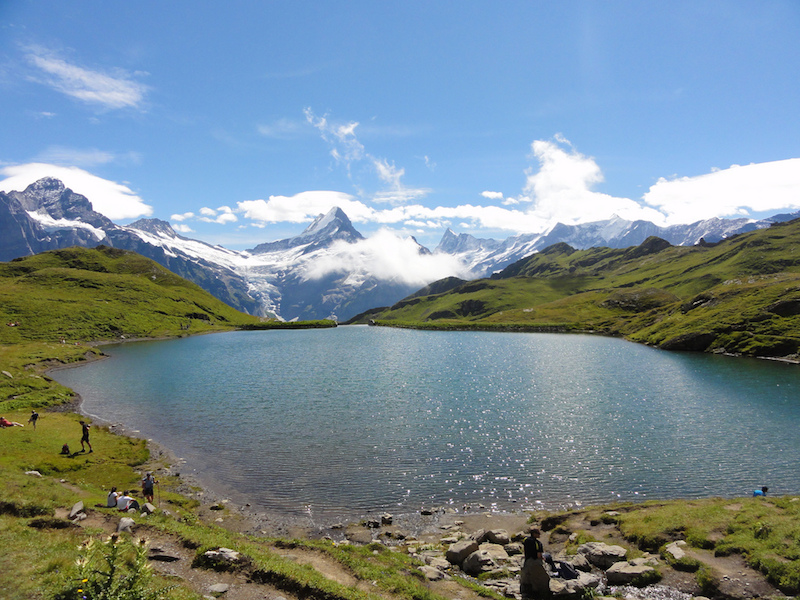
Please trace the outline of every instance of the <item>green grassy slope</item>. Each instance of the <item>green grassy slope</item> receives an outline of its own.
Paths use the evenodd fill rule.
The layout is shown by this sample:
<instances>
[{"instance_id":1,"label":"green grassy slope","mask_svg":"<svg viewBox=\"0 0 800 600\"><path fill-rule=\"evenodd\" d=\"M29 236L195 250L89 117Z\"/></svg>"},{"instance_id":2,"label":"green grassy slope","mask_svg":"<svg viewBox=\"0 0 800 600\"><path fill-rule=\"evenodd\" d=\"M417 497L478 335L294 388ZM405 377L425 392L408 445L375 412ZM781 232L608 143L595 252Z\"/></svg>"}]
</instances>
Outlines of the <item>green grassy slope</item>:
<instances>
[{"instance_id":1,"label":"green grassy slope","mask_svg":"<svg viewBox=\"0 0 800 600\"><path fill-rule=\"evenodd\" d=\"M625 249L594 248L577 252L563 242L515 263L493 277L464 283L445 293L405 299L385 311L370 315L378 324L435 328L504 328L534 330L592 330L666 348L737 353L760 356L793 356L800 350L800 219L726 240L714 246L674 247L655 237L638 246Z\"/></svg>"},{"instance_id":2,"label":"green grassy slope","mask_svg":"<svg viewBox=\"0 0 800 600\"><path fill-rule=\"evenodd\" d=\"M152 337L228 329L250 323L257 323L259 319L239 312L216 299L197 286L163 268L150 260L131 252L102 247L97 249L72 248L48 252L0 264L0 343L18 343L24 341L69 341L117 339L124 337ZM19 322L18 326L7 325Z\"/></svg>"}]
</instances>

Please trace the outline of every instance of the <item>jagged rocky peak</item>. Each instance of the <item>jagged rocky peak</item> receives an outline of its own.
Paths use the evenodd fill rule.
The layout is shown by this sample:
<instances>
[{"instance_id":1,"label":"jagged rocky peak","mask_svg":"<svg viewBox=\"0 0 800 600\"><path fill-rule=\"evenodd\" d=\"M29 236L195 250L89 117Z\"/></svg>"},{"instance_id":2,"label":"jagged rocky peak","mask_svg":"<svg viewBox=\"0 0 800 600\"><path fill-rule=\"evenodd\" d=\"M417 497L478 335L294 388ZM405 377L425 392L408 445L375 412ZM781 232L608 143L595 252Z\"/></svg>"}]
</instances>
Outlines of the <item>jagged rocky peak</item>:
<instances>
[{"instance_id":1,"label":"jagged rocky peak","mask_svg":"<svg viewBox=\"0 0 800 600\"><path fill-rule=\"evenodd\" d=\"M174 231L169 222L154 218L148 218L146 219L140 219L128 225L129 228L133 228L145 232L160 236L171 237L179 237L175 231Z\"/></svg>"},{"instance_id":2,"label":"jagged rocky peak","mask_svg":"<svg viewBox=\"0 0 800 600\"><path fill-rule=\"evenodd\" d=\"M13 191L10 195L14 196L16 200L20 202L26 210L36 210L58 202L66 190L65 185L59 179L51 177L46 177L36 181L28 186L23 192Z\"/></svg>"},{"instance_id":3,"label":"jagged rocky peak","mask_svg":"<svg viewBox=\"0 0 800 600\"><path fill-rule=\"evenodd\" d=\"M334 207L325 214L320 214L306 229L298 238L308 238L323 239L327 238L342 239L348 239L348 241L353 241L363 239L363 236L359 232L355 230L350 220L344 212L338 207Z\"/></svg>"},{"instance_id":4,"label":"jagged rocky peak","mask_svg":"<svg viewBox=\"0 0 800 600\"><path fill-rule=\"evenodd\" d=\"M355 229L346 214L339 207L334 207L325 214L321 214L299 235L292 238L260 244L254 248L248 251L256 254L261 253L283 250L305 245L325 246L336 240L343 240L349 242L356 242L365 238Z\"/></svg>"}]
</instances>

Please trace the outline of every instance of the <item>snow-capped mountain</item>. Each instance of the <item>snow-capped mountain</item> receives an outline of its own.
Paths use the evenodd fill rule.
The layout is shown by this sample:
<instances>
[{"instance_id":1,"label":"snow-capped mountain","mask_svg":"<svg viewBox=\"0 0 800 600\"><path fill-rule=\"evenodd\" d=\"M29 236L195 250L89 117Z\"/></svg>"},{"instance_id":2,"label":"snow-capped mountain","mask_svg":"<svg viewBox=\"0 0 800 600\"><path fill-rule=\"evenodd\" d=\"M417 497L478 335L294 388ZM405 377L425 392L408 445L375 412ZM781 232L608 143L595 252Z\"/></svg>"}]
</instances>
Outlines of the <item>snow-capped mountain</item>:
<instances>
[{"instance_id":1,"label":"snow-capped mountain","mask_svg":"<svg viewBox=\"0 0 800 600\"><path fill-rule=\"evenodd\" d=\"M126 226L117 225L92 209L89 199L66 188L59 180L45 177L22 191L0 192L0 260L7 261L17 257L75 245L90 247L105 245L135 251L194 282L233 307L252 314L275 316L286 320L332 318L343 321L370 308L392 304L428 284L451 276L474 278L489 275L543 248L562 241L577 249L599 246L624 247L638 245L653 234L675 245L693 245L703 240L710 244L728 236L799 217L800 213L778 215L762 221L714 219L664 228L642 221L629 222L619 218L578 225L556 225L550 231L515 235L504 240L481 239L447 230L433 253L411 238L379 237L364 239L341 209L333 207L295 237L261 244L247 251L235 251L178 235L167 222L156 219L143 219Z\"/></svg>"}]
</instances>

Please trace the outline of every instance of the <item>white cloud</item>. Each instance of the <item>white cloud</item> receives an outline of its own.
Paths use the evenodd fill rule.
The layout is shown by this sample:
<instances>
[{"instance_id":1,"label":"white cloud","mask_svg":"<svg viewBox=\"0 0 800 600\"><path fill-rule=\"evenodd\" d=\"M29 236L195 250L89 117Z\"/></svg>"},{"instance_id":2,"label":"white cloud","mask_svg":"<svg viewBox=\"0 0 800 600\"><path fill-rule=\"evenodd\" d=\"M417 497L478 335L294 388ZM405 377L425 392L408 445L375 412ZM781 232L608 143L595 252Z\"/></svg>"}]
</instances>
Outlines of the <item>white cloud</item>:
<instances>
[{"instance_id":1,"label":"white cloud","mask_svg":"<svg viewBox=\"0 0 800 600\"><path fill-rule=\"evenodd\" d=\"M307 122L320 131L322 138L332 146L331 155L336 161L345 165L349 173L352 164L363 159L365 155L364 148L355 135L355 131L359 124L358 122L351 122L337 125L329 121L327 115L318 118L309 107L304 112Z\"/></svg>"},{"instance_id":2,"label":"white cloud","mask_svg":"<svg viewBox=\"0 0 800 600\"><path fill-rule=\"evenodd\" d=\"M418 244L408 237L403 238L390 231L384 229L367 239L352 244L341 241L332 245L328 255L317 259L309 265L304 275L308 279L318 279L330 273L355 273L355 277L370 275L383 280L393 280L403 284L423 286L432 281L456 274L463 276L467 275L462 264L452 256L436 254L420 254Z\"/></svg>"},{"instance_id":3,"label":"white cloud","mask_svg":"<svg viewBox=\"0 0 800 600\"><path fill-rule=\"evenodd\" d=\"M191 212L187 212L180 214L174 214L170 216L170 221L174 221L181 222L187 220L193 219L195 217L195 213Z\"/></svg>"},{"instance_id":4,"label":"white cloud","mask_svg":"<svg viewBox=\"0 0 800 600\"><path fill-rule=\"evenodd\" d=\"M197 218L199 221L207 223L214 223L223 225L229 223L237 222L238 218L230 207L226 206L222 206L215 209L207 207L202 207L199 212L202 216ZM180 215L172 215L175 216L182 216Z\"/></svg>"},{"instance_id":5,"label":"white cloud","mask_svg":"<svg viewBox=\"0 0 800 600\"><path fill-rule=\"evenodd\" d=\"M113 220L128 219L151 215L153 211L152 207L125 185L104 179L76 167L67 167L42 163L29 163L0 168L0 174L7 177L0 182L0 191L23 191L27 186L44 177L53 177L62 181L67 187L89 199L94 210Z\"/></svg>"},{"instance_id":6,"label":"white cloud","mask_svg":"<svg viewBox=\"0 0 800 600\"><path fill-rule=\"evenodd\" d=\"M498 201L503 199L504 197L503 193L499 192L489 191L483 191L480 195L490 200Z\"/></svg>"},{"instance_id":7,"label":"white cloud","mask_svg":"<svg viewBox=\"0 0 800 600\"><path fill-rule=\"evenodd\" d=\"M374 211L370 208L350 195L345 193L332 191L309 191L290 196L270 196L268 200L261 199L238 202L236 212L243 213L246 218L260 223L273 223L284 222L301 223L310 221L320 214L328 212L332 207L337 206L343 210L351 220L364 222L373 220Z\"/></svg>"},{"instance_id":8,"label":"white cloud","mask_svg":"<svg viewBox=\"0 0 800 600\"><path fill-rule=\"evenodd\" d=\"M192 233L194 230L189 226L185 224L172 224L172 228L176 231L183 234Z\"/></svg>"},{"instance_id":9,"label":"white cloud","mask_svg":"<svg viewBox=\"0 0 800 600\"><path fill-rule=\"evenodd\" d=\"M527 178L522 197L517 202L529 201L532 205L525 213L551 224L559 223L574 224L606 219L615 214L626 219L647 219L662 225L664 220L663 215L654 209L648 208L631 199L615 197L592 190L596 185L605 181L602 172L594 159L577 152L563 136L557 135L553 141L537 140L532 143L533 156L539 163L538 170L529 169L526 173Z\"/></svg>"},{"instance_id":10,"label":"white cloud","mask_svg":"<svg viewBox=\"0 0 800 600\"><path fill-rule=\"evenodd\" d=\"M660 178L642 198L647 204L657 208L664 213L669 224L688 223L713 217L734 217L749 216L750 212L777 211L786 209L793 210L800 208L800 157L783 160L742 166L734 165L724 170L717 170L701 176L668 179Z\"/></svg>"},{"instance_id":11,"label":"white cloud","mask_svg":"<svg viewBox=\"0 0 800 600\"><path fill-rule=\"evenodd\" d=\"M133 80L131 75L119 69L112 75L87 69L67 62L51 51L38 46L28 48L27 59L41 71L40 82L53 88L60 92L90 104L98 104L106 108L115 109L130 107L135 108L142 106L148 87L143 84Z\"/></svg>"}]
</instances>

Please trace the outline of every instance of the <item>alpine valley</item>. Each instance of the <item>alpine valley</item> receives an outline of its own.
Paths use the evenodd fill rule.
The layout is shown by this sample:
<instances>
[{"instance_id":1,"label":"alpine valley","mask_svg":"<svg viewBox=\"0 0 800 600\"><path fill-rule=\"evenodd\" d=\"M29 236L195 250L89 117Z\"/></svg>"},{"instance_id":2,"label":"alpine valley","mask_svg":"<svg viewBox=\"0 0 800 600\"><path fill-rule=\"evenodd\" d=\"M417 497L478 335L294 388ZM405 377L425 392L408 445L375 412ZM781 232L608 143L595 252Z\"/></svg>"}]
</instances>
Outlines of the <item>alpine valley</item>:
<instances>
[{"instance_id":1,"label":"alpine valley","mask_svg":"<svg viewBox=\"0 0 800 600\"><path fill-rule=\"evenodd\" d=\"M94 247L102 245L134 251L193 282L232 307L249 314L275 317L287 321L331 318L341 322L374 307L391 305L427 285L448 276L466 279L486 277L542 249L564 241L576 250L596 247L623 248L637 245L654 235L676 246L716 242L736 234L763 228L799 217L800 213L778 215L759 221L748 219L713 219L663 228L646 221L629 221L618 218L577 225L558 224L546 232L517 234L504 240L481 239L447 230L433 252L411 239L419 256L449 258L441 262L453 271L410 280L384 265L380 269L360 247L367 242L338 206L319 216L300 234L291 238L259 244L250 250L236 251L178 235L168 222L157 219L142 219L122 227L92 209L91 200L67 188L56 178L43 178L21 191L0 192L0 262L49 250L73 246Z\"/></svg>"}]
</instances>

